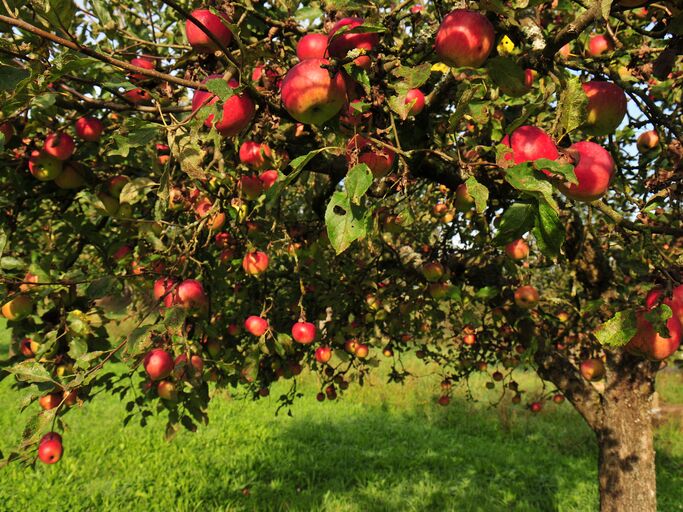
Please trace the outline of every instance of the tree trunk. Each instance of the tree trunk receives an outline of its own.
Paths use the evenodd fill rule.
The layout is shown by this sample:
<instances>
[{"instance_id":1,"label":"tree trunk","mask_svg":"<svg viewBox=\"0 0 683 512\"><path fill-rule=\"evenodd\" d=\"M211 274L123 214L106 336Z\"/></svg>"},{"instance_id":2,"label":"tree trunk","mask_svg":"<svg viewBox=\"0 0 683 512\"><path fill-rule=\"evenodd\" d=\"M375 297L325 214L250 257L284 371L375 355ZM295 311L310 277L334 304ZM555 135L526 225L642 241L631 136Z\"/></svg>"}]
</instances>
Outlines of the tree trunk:
<instances>
[{"instance_id":1,"label":"tree trunk","mask_svg":"<svg viewBox=\"0 0 683 512\"><path fill-rule=\"evenodd\" d=\"M622 375L608 381L602 406L601 420L598 425L593 425L599 447L599 474L600 508L601 512L656 512L656 483L652 417L652 382L643 375L636 371L630 378Z\"/></svg>"}]
</instances>

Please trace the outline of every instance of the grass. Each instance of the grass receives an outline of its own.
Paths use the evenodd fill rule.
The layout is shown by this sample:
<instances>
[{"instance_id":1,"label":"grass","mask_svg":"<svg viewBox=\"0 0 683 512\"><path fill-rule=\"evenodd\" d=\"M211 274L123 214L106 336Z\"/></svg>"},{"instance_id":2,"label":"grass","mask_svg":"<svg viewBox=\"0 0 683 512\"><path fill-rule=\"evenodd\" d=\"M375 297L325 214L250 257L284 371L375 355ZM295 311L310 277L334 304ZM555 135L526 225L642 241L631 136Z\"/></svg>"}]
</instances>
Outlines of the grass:
<instances>
[{"instance_id":1,"label":"grass","mask_svg":"<svg viewBox=\"0 0 683 512\"><path fill-rule=\"evenodd\" d=\"M13 465L0 471L0 510L192 511L196 510L255 511L279 510L352 512L391 511L589 511L597 509L596 447L592 433L570 406L548 404L540 414L533 416L520 406L489 407L487 401L469 402L458 396L447 408L436 405L437 378L416 379L403 387L383 384L376 378L363 388L353 385L337 403L315 401L315 376L307 375L301 384L307 395L293 406L292 416L274 414L278 402L271 397L257 402L236 399L222 393L215 396L210 407L211 423L194 434L183 432L170 444L163 440L164 417L153 418L148 427L121 426L125 413L122 402L107 395L67 415L69 429L65 434L65 457L55 466L38 465L34 471ZM657 437L659 504L662 511L683 510L683 443L679 425L671 423L659 429ZM22 424L15 414L23 394L10 389L9 379L0 384L0 449L4 451L18 443ZM666 396L680 397L680 374L663 374L660 386ZM271 396L287 390L283 382ZM533 376L525 376L525 385L533 385Z\"/></svg>"}]
</instances>

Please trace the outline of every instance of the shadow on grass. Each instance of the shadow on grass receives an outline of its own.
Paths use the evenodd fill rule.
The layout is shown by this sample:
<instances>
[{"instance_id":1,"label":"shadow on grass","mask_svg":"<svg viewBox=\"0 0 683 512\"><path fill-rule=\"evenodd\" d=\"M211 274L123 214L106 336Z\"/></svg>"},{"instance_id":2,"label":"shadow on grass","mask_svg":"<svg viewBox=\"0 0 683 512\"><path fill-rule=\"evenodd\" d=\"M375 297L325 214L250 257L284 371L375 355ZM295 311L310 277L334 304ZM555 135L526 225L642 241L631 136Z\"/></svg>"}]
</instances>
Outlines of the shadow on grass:
<instances>
[{"instance_id":1,"label":"shadow on grass","mask_svg":"<svg viewBox=\"0 0 683 512\"><path fill-rule=\"evenodd\" d=\"M405 511L518 510L533 511L576 510L587 511L597 509L595 446L591 431L565 410L551 411L547 417L528 417L525 412L515 413L502 423L494 410L479 410L467 403L456 403L448 410L434 410L433 406L410 412L388 411L380 406L366 407L343 418L327 419L321 415L298 414L278 430L270 441L267 452L251 461L249 469L249 496L237 496L234 488L219 487L204 497L207 502L251 510ZM335 403L320 406L335 407Z\"/></svg>"}]
</instances>

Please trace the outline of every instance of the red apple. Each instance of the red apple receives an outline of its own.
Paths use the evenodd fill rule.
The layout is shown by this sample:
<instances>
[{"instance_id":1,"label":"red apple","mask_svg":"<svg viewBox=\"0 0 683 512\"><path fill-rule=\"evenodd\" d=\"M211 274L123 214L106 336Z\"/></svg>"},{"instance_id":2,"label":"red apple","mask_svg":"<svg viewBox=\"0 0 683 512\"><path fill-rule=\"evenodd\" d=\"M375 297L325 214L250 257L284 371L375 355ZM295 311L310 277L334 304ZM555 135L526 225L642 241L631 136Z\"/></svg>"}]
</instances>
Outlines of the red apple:
<instances>
[{"instance_id":1,"label":"red apple","mask_svg":"<svg viewBox=\"0 0 683 512\"><path fill-rule=\"evenodd\" d=\"M446 16L440 26L437 33L434 47L437 55L441 61L450 66L457 67L480 67L487 59L493 47L495 40L494 28L488 19L480 13L463 9L456 9Z\"/></svg>"},{"instance_id":2,"label":"red apple","mask_svg":"<svg viewBox=\"0 0 683 512\"><path fill-rule=\"evenodd\" d=\"M412 89L407 92L405 103L407 105L411 105L409 112L409 116L416 116L421 113L424 108L425 104L425 97L423 93L418 89Z\"/></svg>"},{"instance_id":3,"label":"red apple","mask_svg":"<svg viewBox=\"0 0 683 512\"><path fill-rule=\"evenodd\" d=\"M626 346L626 350L634 354L642 356L654 361L659 361L667 358L678 350L683 332L681 321L683 314L683 301L679 300L680 293L677 287L673 297L664 299L664 303L672 309L673 313L666 323L669 333L669 337L665 338L658 333L652 323L645 318L647 311L655 307L663 292L656 289L651 291L646 298L645 308L636 312L636 333Z\"/></svg>"},{"instance_id":4,"label":"red apple","mask_svg":"<svg viewBox=\"0 0 683 512\"><path fill-rule=\"evenodd\" d=\"M208 299L202 285L199 281L192 279L186 279L179 284L176 290L177 302L180 305L185 308L205 308L208 304Z\"/></svg>"},{"instance_id":5,"label":"red apple","mask_svg":"<svg viewBox=\"0 0 683 512\"><path fill-rule=\"evenodd\" d=\"M275 184L279 177L279 174L277 170L268 170L261 173L258 177L262 184L264 190L267 190Z\"/></svg>"},{"instance_id":6,"label":"red apple","mask_svg":"<svg viewBox=\"0 0 683 512\"><path fill-rule=\"evenodd\" d=\"M293 339L298 342L302 344L309 344L315 340L316 334L316 328L313 323L300 321L294 324L291 331Z\"/></svg>"},{"instance_id":7,"label":"red apple","mask_svg":"<svg viewBox=\"0 0 683 512\"><path fill-rule=\"evenodd\" d=\"M191 15L201 24L225 47L229 45L232 39L232 33L225 23L229 23L230 21L226 14L217 15L213 13L208 9L197 9L191 12ZM201 53L212 53L220 49L199 26L189 19L186 22L186 33L189 44L197 51Z\"/></svg>"},{"instance_id":8,"label":"red apple","mask_svg":"<svg viewBox=\"0 0 683 512\"><path fill-rule=\"evenodd\" d=\"M506 245L505 250L506 254L513 260L521 260L526 258L529 254L529 247L526 242L522 239L518 239Z\"/></svg>"},{"instance_id":9,"label":"red apple","mask_svg":"<svg viewBox=\"0 0 683 512\"><path fill-rule=\"evenodd\" d=\"M6 146L9 141L10 141L14 134L14 129L12 125L8 122L4 122L6 123L0 123L0 131L4 136L4 143Z\"/></svg>"},{"instance_id":10,"label":"red apple","mask_svg":"<svg viewBox=\"0 0 683 512\"><path fill-rule=\"evenodd\" d=\"M508 153L504 156L506 161L513 161L515 165L527 162L531 162L543 158L552 160L556 160L559 155L556 145L550 136L544 131L538 127L525 125L518 128L510 135L506 135L501 142L512 149L512 153Z\"/></svg>"},{"instance_id":11,"label":"red apple","mask_svg":"<svg viewBox=\"0 0 683 512\"><path fill-rule=\"evenodd\" d=\"M347 144L347 150L346 154L347 160L350 164L355 165L355 163L365 163L369 168L375 178L381 178L389 174L393 166L395 155L392 149L374 144L369 140L356 133Z\"/></svg>"},{"instance_id":12,"label":"red apple","mask_svg":"<svg viewBox=\"0 0 683 512\"><path fill-rule=\"evenodd\" d=\"M638 149L641 153L646 153L651 150L655 149L659 143L659 136L657 130L652 130L643 132L638 136L636 145Z\"/></svg>"},{"instance_id":13,"label":"red apple","mask_svg":"<svg viewBox=\"0 0 683 512\"><path fill-rule=\"evenodd\" d=\"M166 307L170 307L174 304L177 292L174 286L176 282L170 278L160 278L155 281L153 291L154 298L158 301L163 297L163 303Z\"/></svg>"},{"instance_id":14,"label":"red apple","mask_svg":"<svg viewBox=\"0 0 683 512\"><path fill-rule=\"evenodd\" d=\"M77 136L86 141L95 142L99 141L103 131L103 124L99 119L92 117L81 117L75 121L75 131Z\"/></svg>"},{"instance_id":15,"label":"red apple","mask_svg":"<svg viewBox=\"0 0 683 512\"><path fill-rule=\"evenodd\" d=\"M130 61L131 64L138 67L150 70L154 70L156 66L156 60L149 57L142 56L134 58ZM129 75L130 80L134 83L137 81L141 81L149 78L145 75L140 73L133 73Z\"/></svg>"},{"instance_id":16,"label":"red apple","mask_svg":"<svg viewBox=\"0 0 683 512\"><path fill-rule=\"evenodd\" d=\"M315 358L318 363L323 364L327 363L331 359L332 353L332 349L328 346L322 346L317 348L315 352Z\"/></svg>"},{"instance_id":17,"label":"red apple","mask_svg":"<svg viewBox=\"0 0 683 512\"><path fill-rule=\"evenodd\" d=\"M43 462L47 464L54 464L60 460L63 452L62 439L58 433L53 432L49 432L42 437L39 443L38 452L38 458Z\"/></svg>"},{"instance_id":18,"label":"red apple","mask_svg":"<svg viewBox=\"0 0 683 512\"><path fill-rule=\"evenodd\" d=\"M0 311L7 320L14 321L20 320L31 314L33 310L33 300L27 295L17 295L1 306Z\"/></svg>"},{"instance_id":19,"label":"red apple","mask_svg":"<svg viewBox=\"0 0 683 512\"><path fill-rule=\"evenodd\" d=\"M305 124L322 124L332 118L340 111L346 100L346 87L342 72L337 72L333 77L328 70L321 66L330 64L327 59L308 59L292 67L288 72L283 82L281 94L284 107L295 120Z\"/></svg>"},{"instance_id":20,"label":"red apple","mask_svg":"<svg viewBox=\"0 0 683 512\"><path fill-rule=\"evenodd\" d=\"M159 380L164 379L170 375L174 367L174 363L173 359L169 353L162 349L153 349L144 357L143 364L144 368L149 377L153 380Z\"/></svg>"},{"instance_id":21,"label":"red apple","mask_svg":"<svg viewBox=\"0 0 683 512\"><path fill-rule=\"evenodd\" d=\"M59 132L61 133L51 133L46 138L43 147L43 152L59 160L64 161L68 160L72 155L75 148L75 143L69 134Z\"/></svg>"},{"instance_id":22,"label":"red apple","mask_svg":"<svg viewBox=\"0 0 683 512\"><path fill-rule=\"evenodd\" d=\"M29 338L23 338L20 342L20 351L23 356L29 358L29 357L33 357L35 355L31 347L32 340Z\"/></svg>"},{"instance_id":23,"label":"red apple","mask_svg":"<svg viewBox=\"0 0 683 512\"><path fill-rule=\"evenodd\" d=\"M319 59L327 57L327 50L328 38L326 35L317 33L311 33L303 36L299 41L296 48L297 57L302 61L309 59Z\"/></svg>"},{"instance_id":24,"label":"red apple","mask_svg":"<svg viewBox=\"0 0 683 512\"><path fill-rule=\"evenodd\" d=\"M563 403L565 399L563 395L558 393L553 396L552 399L554 403L559 404Z\"/></svg>"},{"instance_id":25,"label":"red apple","mask_svg":"<svg viewBox=\"0 0 683 512\"><path fill-rule=\"evenodd\" d=\"M260 180L258 176L246 175L242 175L239 180L240 186L243 192L245 197L249 200L254 200L258 198L263 193L264 189L264 183Z\"/></svg>"},{"instance_id":26,"label":"red apple","mask_svg":"<svg viewBox=\"0 0 683 512\"><path fill-rule=\"evenodd\" d=\"M588 359L584 360L580 363L580 372L583 377L587 380L591 382L599 381L604 377L605 373L605 365L601 359L593 358Z\"/></svg>"},{"instance_id":27,"label":"red apple","mask_svg":"<svg viewBox=\"0 0 683 512\"><path fill-rule=\"evenodd\" d=\"M157 392L159 397L165 400L171 401L175 402L178 397L176 385L172 382L164 380L160 380L157 386Z\"/></svg>"},{"instance_id":28,"label":"red apple","mask_svg":"<svg viewBox=\"0 0 683 512\"><path fill-rule=\"evenodd\" d=\"M350 17L339 20L331 29L328 37L329 45L328 47L329 55L336 58L344 58L349 51L356 49L362 49L368 52L372 51L379 43L379 37L377 33L348 33L353 29L363 24L364 19ZM368 55L363 55L356 58L353 62L358 66L367 70L370 66L371 60ZM342 34L336 35L343 27L346 27Z\"/></svg>"},{"instance_id":29,"label":"red apple","mask_svg":"<svg viewBox=\"0 0 683 512\"><path fill-rule=\"evenodd\" d=\"M241 144L239 151L239 161L257 170L263 169L265 165L271 161L273 156L271 148L266 144L250 141L246 141Z\"/></svg>"},{"instance_id":30,"label":"red apple","mask_svg":"<svg viewBox=\"0 0 683 512\"><path fill-rule=\"evenodd\" d=\"M149 92L143 89L137 88L126 91L123 95L126 100L135 105L150 102L152 98Z\"/></svg>"},{"instance_id":31,"label":"red apple","mask_svg":"<svg viewBox=\"0 0 683 512\"><path fill-rule=\"evenodd\" d=\"M445 274L445 270L442 264L436 261L432 261L427 263L422 266L422 273L426 280L430 282L435 282L440 280Z\"/></svg>"},{"instance_id":32,"label":"red apple","mask_svg":"<svg viewBox=\"0 0 683 512\"><path fill-rule=\"evenodd\" d=\"M526 70L525 68L525 74L524 83L527 88L530 89L532 88L535 78L536 77L538 73L533 69L531 69L527 68Z\"/></svg>"},{"instance_id":33,"label":"red apple","mask_svg":"<svg viewBox=\"0 0 683 512\"><path fill-rule=\"evenodd\" d=\"M46 181L53 180L59 176L63 169L63 162L42 151L35 150L31 152L28 164L30 173L36 178L41 181Z\"/></svg>"},{"instance_id":34,"label":"red apple","mask_svg":"<svg viewBox=\"0 0 683 512\"><path fill-rule=\"evenodd\" d=\"M194 354L190 356L190 364L187 363L188 359L187 354L183 353L176 357L174 364L174 375L178 378L184 378L187 373L191 377L201 376L204 368L204 364L202 358L198 355Z\"/></svg>"},{"instance_id":35,"label":"red apple","mask_svg":"<svg viewBox=\"0 0 683 512\"><path fill-rule=\"evenodd\" d=\"M622 121L627 112L627 100L624 91L617 85L609 82L595 81L582 84L583 89L588 98L588 101L586 113L587 117L583 129L586 133L597 136L610 134L614 132Z\"/></svg>"},{"instance_id":36,"label":"red apple","mask_svg":"<svg viewBox=\"0 0 683 512\"><path fill-rule=\"evenodd\" d=\"M614 44L611 38L604 34L597 34L591 36L588 43L587 50L588 55L592 57L597 57L607 52L610 52L614 50Z\"/></svg>"},{"instance_id":37,"label":"red apple","mask_svg":"<svg viewBox=\"0 0 683 512\"><path fill-rule=\"evenodd\" d=\"M517 306L523 309L530 309L534 307L539 300L540 296L536 288L530 285L528 285L517 288L514 293L514 299Z\"/></svg>"},{"instance_id":38,"label":"red apple","mask_svg":"<svg viewBox=\"0 0 683 512\"><path fill-rule=\"evenodd\" d=\"M588 202L598 199L604 195L609 187L610 181L615 171L615 165L610 153L601 146L593 142L584 141L573 144L568 150L575 150L579 160L573 168L579 184L563 183L558 183L558 188L566 195L575 200Z\"/></svg>"},{"instance_id":39,"label":"red apple","mask_svg":"<svg viewBox=\"0 0 683 512\"><path fill-rule=\"evenodd\" d=\"M254 251L246 254L243 259L242 266L246 273L252 275L258 275L264 272L268 268L269 260L268 255L261 251Z\"/></svg>"},{"instance_id":40,"label":"red apple","mask_svg":"<svg viewBox=\"0 0 683 512\"><path fill-rule=\"evenodd\" d=\"M355 354L356 349L358 345L358 341L354 338L353 338L346 341L344 347L347 352L351 354Z\"/></svg>"},{"instance_id":41,"label":"red apple","mask_svg":"<svg viewBox=\"0 0 683 512\"><path fill-rule=\"evenodd\" d=\"M69 407L71 407L77 403L78 395L77 390L68 391L64 390L62 397L63 395L64 404Z\"/></svg>"},{"instance_id":42,"label":"red apple","mask_svg":"<svg viewBox=\"0 0 683 512\"><path fill-rule=\"evenodd\" d=\"M355 352L354 353L358 358L363 359L367 357L369 353L369 348L367 344L359 343L358 343L355 348Z\"/></svg>"},{"instance_id":43,"label":"red apple","mask_svg":"<svg viewBox=\"0 0 683 512\"><path fill-rule=\"evenodd\" d=\"M245 321L245 329L251 334L259 337L265 334L268 329L268 321L265 319L258 316L253 315L248 317Z\"/></svg>"},{"instance_id":44,"label":"red apple","mask_svg":"<svg viewBox=\"0 0 683 512\"><path fill-rule=\"evenodd\" d=\"M541 411L542 409L542 403L540 402L532 402L530 406L530 410L535 413L537 413Z\"/></svg>"},{"instance_id":45,"label":"red apple","mask_svg":"<svg viewBox=\"0 0 683 512\"><path fill-rule=\"evenodd\" d=\"M50 410L55 408L59 406L62 401L62 393L50 393L40 397L39 402L40 405L43 410Z\"/></svg>"},{"instance_id":46,"label":"red apple","mask_svg":"<svg viewBox=\"0 0 683 512\"><path fill-rule=\"evenodd\" d=\"M205 121L205 126L210 127L213 125L221 136L226 137L232 137L236 135L248 126L255 114L255 105L250 96L246 93L239 93L232 96L223 103L222 114L221 119L213 123L214 117L212 113ZM192 100L192 108L193 112L206 105L212 105L217 102L219 98L209 91L196 90ZM228 86L233 89L239 87L239 83L233 79L228 80ZM210 79L221 79L223 75L211 75L204 82Z\"/></svg>"}]
</instances>

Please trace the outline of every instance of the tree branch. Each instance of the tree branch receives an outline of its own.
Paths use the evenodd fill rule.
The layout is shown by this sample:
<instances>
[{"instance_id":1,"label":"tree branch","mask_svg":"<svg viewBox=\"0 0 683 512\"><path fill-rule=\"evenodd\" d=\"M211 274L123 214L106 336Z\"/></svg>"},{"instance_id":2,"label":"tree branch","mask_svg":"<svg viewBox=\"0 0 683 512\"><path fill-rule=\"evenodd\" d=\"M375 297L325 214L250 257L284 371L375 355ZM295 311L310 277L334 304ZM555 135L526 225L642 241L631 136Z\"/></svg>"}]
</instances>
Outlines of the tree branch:
<instances>
[{"instance_id":1,"label":"tree branch","mask_svg":"<svg viewBox=\"0 0 683 512\"><path fill-rule=\"evenodd\" d=\"M671 227L672 226L649 226L633 222L626 219L620 214L602 201L598 200L590 203L591 206L601 212L611 220L618 226L625 228L632 231L647 233L668 234L668 235L683 236L683 229Z\"/></svg>"}]
</instances>

